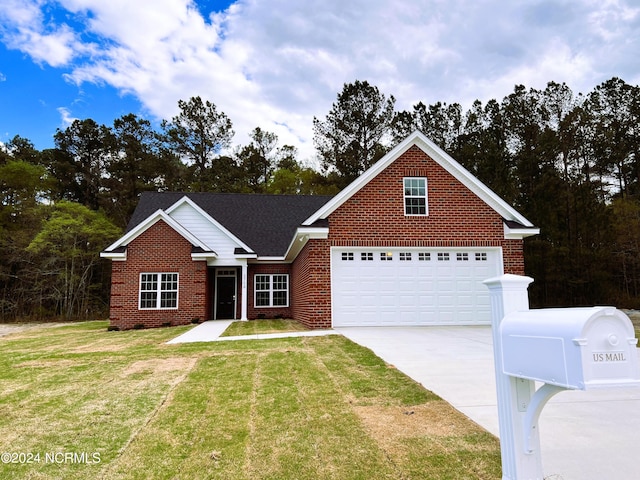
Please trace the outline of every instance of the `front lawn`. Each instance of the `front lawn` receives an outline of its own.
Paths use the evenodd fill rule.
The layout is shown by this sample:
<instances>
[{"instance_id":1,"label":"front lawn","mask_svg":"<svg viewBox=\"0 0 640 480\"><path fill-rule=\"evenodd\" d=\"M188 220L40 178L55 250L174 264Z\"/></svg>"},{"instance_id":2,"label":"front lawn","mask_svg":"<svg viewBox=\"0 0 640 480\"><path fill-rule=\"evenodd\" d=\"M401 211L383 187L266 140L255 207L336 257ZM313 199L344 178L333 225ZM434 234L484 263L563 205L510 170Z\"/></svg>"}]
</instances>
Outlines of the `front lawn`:
<instances>
[{"instance_id":1,"label":"front lawn","mask_svg":"<svg viewBox=\"0 0 640 480\"><path fill-rule=\"evenodd\" d=\"M363 348L338 335L323 337L168 345L164 342L186 331L185 327L107 333L107 322L90 322L57 328L35 329L0 338L0 453L0 478L59 479L388 479L496 479L501 477L499 441L447 404Z\"/></svg>"},{"instance_id":2,"label":"front lawn","mask_svg":"<svg viewBox=\"0 0 640 480\"><path fill-rule=\"evenodd\" d=\"M240 321L236 321L231 324L221 336L239 336L288 332L309 331L306 327L297 321L289 319L258 319L260 320Z\"/></svg>"}]
</instances>

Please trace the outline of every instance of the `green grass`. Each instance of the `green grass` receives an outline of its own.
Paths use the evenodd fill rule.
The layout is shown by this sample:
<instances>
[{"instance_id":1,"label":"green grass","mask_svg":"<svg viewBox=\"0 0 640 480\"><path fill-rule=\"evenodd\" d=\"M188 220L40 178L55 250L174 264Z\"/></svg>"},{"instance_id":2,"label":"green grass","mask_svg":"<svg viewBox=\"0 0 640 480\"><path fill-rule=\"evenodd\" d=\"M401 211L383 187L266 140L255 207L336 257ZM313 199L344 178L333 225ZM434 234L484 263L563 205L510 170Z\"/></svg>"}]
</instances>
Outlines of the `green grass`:
<instances>
[{"instance_id":1,"label":"green grass","mask_svg":"<svg viewBox=\"0 0 640 480\"><path fill-rule=\"evenodd\" d=\"M238 336L273 333L286 332L309 331L306 327L297 321L288 319L260 319L262 320L238 321L232 323L221 336Z\"/></svg>"},{"instance_id":2,"label":"green grass","mask_svg":"<svg viewBox=\"0 0 640 480\"><path fill-rule=\"evenodd\" d=\"M0 478L33 479L349 479L500 479L500 454L498 441L446 403L363 348L340 336L168 345L164 344L190 327L118 332L106 332L106 322L90 322L64 327L32 330L0 338L0 452L40 453L40 461L29 464L0 463ZM45 453L84 453L93 463L45 463Z\"/></svg>"}]
</instances>

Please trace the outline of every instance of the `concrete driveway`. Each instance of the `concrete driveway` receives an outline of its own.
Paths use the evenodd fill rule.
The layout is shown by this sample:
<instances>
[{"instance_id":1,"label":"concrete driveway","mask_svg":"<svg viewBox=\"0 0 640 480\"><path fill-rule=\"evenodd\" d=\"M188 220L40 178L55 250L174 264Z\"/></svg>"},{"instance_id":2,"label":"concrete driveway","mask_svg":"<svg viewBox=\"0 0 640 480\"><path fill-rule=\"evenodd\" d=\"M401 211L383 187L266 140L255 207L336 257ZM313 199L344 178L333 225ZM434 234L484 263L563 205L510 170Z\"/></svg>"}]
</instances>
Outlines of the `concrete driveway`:
<instances>
[{"instance_id":1,"label":"concrete driveway","mask_svg":"<svg viewBox=\"0 0 640 480\"><path fill-rule=\"evenodd\" d=\"M596 391L568 391L557 394L542 411L540 422L540 435L545 478L556 480L601 480L605 479L628 480L640 478L640 388ZM477 423L498 437L498 425L491 327L355 327L335 329L353 341L371 349L380 357L440 396Z\"/></svg>"}]
</instances>

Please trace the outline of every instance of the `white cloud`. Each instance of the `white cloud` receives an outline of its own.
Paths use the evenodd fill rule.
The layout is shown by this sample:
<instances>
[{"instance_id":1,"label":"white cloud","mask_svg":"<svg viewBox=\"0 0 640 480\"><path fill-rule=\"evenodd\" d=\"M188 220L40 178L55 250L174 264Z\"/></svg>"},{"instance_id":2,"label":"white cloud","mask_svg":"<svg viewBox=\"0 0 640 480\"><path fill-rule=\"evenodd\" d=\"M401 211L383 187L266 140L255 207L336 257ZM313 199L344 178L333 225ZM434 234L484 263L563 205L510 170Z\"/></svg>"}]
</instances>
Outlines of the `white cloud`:
<instances>
[{"instance_id":1,"label":"white cloud","mask_svg":"<svg viewBox=\"0 0 640 480\"><path fill-rule=\"evenodd\" d=\"M6 81L6 77L1 71L0 74L0 82Z\"/></svg>"},{"instance_id":2,"label":"white cloud","mask_svg":"<svg viewBox=\"0 0 640 480\"><path fill-rule=\"evenodd\" d=\"M66 66L72 59L78 55L92 50L93 46L82 43L72 29L65 24L57 25L45 22L45 18L40 8L40 2L32 2L16 0L4 0L0 6L0 32L5 43L11 48L18 49L28 54L38 63L47 63L54 67Z\"/></svg>"},{"instance_id":3,"label":"white cloud","mask_svg":"<svg viewBox=\"0 0 640 480\"><path fill-rule=\"evenodd\" d=\"M64 107L58 107L57 110L59 112L61 119L61 129L64 129L71 125L74 121L79 119L72 116L70 111L68 108Z\"/></svg>"},{"instance_id":4,"label":"white cloud","mask_svg":"<svg viewBox=\"0 0 640 480\"><path fill-rule=\"evenodd\" d=\"M398 108L409 108L417 102L457 101L468 107L473 100L501 99L512 91L515 83L542 89L548 81L566 82L576 92L585 92L614 75L633 83L640 79L637 52L640 48L640 12L627 0L542 0L536 3L524 2L445 0L306 0L239 0L224 12L203 19L193 0L62 0L58 2L5 0L0 9L0 22L12 25L1 30L6 44L30 54L35 61L68 68L66 78L73 83L104 82L137 97L150 113L162 119L177 114L177 101L197 94L212 101L233 120L237 143L246 143L248 133L257 125L278 134L282 143L297 144L303 156L312 156L312 118L325 116L345 82L361 79L378 86L383 93L396 95ZM42 13L61 6L66 10L67 17Z\"/></svg>"}]
</instances>

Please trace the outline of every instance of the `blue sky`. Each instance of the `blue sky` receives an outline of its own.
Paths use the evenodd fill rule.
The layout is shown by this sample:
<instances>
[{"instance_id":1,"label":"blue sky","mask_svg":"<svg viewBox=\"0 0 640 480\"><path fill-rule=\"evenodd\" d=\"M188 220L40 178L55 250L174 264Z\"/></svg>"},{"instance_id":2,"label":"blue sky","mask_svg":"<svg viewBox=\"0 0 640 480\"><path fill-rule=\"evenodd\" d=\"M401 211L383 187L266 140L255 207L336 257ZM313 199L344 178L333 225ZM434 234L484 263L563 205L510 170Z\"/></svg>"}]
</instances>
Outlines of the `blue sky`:
<instances>
[{"instance_id":1,"label":"blue sky","mask_svg":"<svg viewBox=\"0 0 640 480\"><path fill-rule=\"evenodd\" d=\"M241 0L237 2L178 0L3 0L0 6L0 143L19 135L31 139L39 149L52 147L56 128L64 129L74 118L90 118L110 126L117 117L133 112L155 122L176 115L178 100L198 95L213 102L233 120L236 146L248 142L248 133L257 126L277 134L281 144L295 144L304 160L313 158L312 117L324 118L345 83L364 79L397 98L397 109L407 109L417 102L460 102L467 108L473 100L503 99L518 84L543 89L548 81L565 82L576 92L587 92L615 75L636 86L640 81L640 5L635 0L524 0L519 2L452 0Z\"/></svg>"}]
</instances>

